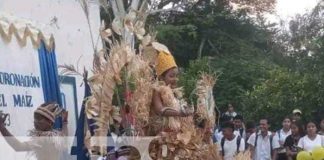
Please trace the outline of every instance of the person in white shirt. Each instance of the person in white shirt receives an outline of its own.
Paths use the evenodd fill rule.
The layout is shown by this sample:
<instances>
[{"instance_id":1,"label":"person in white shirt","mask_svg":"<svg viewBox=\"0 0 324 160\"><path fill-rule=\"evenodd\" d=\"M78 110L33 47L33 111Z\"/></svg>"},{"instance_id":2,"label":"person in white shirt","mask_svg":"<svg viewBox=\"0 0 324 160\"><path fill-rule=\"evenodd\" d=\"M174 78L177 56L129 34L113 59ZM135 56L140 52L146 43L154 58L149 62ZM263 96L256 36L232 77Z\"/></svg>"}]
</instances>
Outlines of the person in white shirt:
<instances>
[{"instance_id":1,"label":"person in white shirt","mask_svg":"<svg viewBox=\"0 0 324 160\"><path fill-rule=\"evenodd\" d=\"M245 149L245 144L244 140L241 136L237 135L234 134L234 124L230 122L226 122L222 127L223 137L219 143L218 143L220 146L220 151L223 158L223 160L233 160L235 159L235 155L239 153L239 152L243 152Z\"/></svg>"},{"instance_id":2,"label":"person in white shirt","mask_svg":"<svg viewBox=\"0 0 324 160\"><path fill-rule=\"evenodd\" d=\"M272 134L269 130L270 124L268 120L266 119L261 119L259 123L259 131L258 131L250 136L248 142L251 153L253 160L276 160L277 158L277 150L280 146L277 139Z\"/></svg>"},{"instance_id":3,"label":"person in white shirt","mask_svg":"<svg viewBox=\"0 0 324 160\"><path fill-rule=\"evenodd\" d=\"M214 132L215 139L216 137L216 142L220 142L223 137L224 137L223 130L221 129L222 130L215 133ZM236 131L233 132L235 136L239 136L240 135L239 131L234 130Z\"/></svg>"},{"instance_id":4,"label":"person in white shirt","mask_svg":"<svg viewBox=\"0 0 324 160\"><path fill-rule=\"evenodd\" d=\"M253 121L249 121L247 122L246 123L246 133L245 137L246 135L245 140L246 145L245 148L246 150L250 148L247 147L249 147L247 143L249 138L252 134L256 132L257 129L255 123Z\"/></svg>"},{"instance_id":5,"label":"person in white shirt","mask_svg":"<svg viewBox=\"0 0 324 160\"><path fill-rule=\"evenodd\" d=\"M233 120L235 131L237 131L242 138L245 139L246 137L246 133L244 124L243 120L243 116L241 115L236 115Z\"/></svg>"},{"instance_id":6,"label":"person in white shirt","mask_svg":"<svg viewBox=\"0 0 324 160\"><path fill-rule=\"evenodd\" d=\"M214 138L213 136L215 142L220 142L220 141L223 136L222 129L222 125L223 127L224 123L233 121L231 120L233 119L229 116L224 114L220 119L221 123L219 127L215 129L217 130L214 131L214 136L213 134ZM238 131L234 131L234 134L238 134L239 133Z\"/></svg>"},{"instance_id":7,"label":"person in white shirt","mask_svg":"<svg viewBox=\"0 0 324 160\"><path fill-rule=\"evenodd\" d=\"M228 104L228 108L226 112L225 112L223 116L225 115L231 117L231 122L233 119L237 114L234 109L234 106L232 104Z\"/></svg>"},{"instance_id":8,"label":"person in white shirt","mask_svg":"<svg viewBox=\"0 0 324 160\"><path fill-rule=\"evenodd\" d=\"M317 134L317 130L316 123L312 121L311 121L306 124L307 134L299 140L298 145L298 147L306 151L311 152L314 148L319 147L324 147L324 140L323 136L321 136Z\"/></svg>"},{"instance_id":9,"label":"person in white shirt","mask_svg":"<svg viewBox=\"0 0 324 160\"><path fill-rule=\"evenodd\" d=\"M282 123L283 128L277 131L275 134L276 139L277 139L280 146L280 148L278 150L278 154L277 159L280 160L287 160L288 158L286 152L286 150L284 146L285 141L288 136L291 135L291 128L290 130L291 124L291 119L289 117L285 117Z\"/></svg>"}]
</instances>

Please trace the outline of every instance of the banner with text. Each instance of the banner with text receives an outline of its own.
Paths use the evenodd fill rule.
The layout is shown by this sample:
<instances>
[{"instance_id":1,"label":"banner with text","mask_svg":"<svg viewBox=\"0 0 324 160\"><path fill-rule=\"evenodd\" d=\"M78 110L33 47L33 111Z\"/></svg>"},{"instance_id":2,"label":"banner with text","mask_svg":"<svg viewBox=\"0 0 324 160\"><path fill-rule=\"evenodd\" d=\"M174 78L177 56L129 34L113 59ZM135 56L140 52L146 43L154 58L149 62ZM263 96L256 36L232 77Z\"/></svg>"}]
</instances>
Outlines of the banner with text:
<instances>
[{"instance_id":1,"label":"banner with text","mask_svg":"<svg viewBox=\"0 0 324 160\"><path fill-rule=\"evenodd\" d=\"M36 108L44 101L41 80L40 68L39 64L38 53L37 49L33 48L32 44L27 44L26 47L21 48L18 44L16 40L13 40L9 43L4 43L0 38L0 111L3 111L5 113L9 113L9 117L6 123L8 125L8 129L16 136L23 136L28 134L28 130L31 130L33 127L33 113Z\"/></svg>"}]
</instances>

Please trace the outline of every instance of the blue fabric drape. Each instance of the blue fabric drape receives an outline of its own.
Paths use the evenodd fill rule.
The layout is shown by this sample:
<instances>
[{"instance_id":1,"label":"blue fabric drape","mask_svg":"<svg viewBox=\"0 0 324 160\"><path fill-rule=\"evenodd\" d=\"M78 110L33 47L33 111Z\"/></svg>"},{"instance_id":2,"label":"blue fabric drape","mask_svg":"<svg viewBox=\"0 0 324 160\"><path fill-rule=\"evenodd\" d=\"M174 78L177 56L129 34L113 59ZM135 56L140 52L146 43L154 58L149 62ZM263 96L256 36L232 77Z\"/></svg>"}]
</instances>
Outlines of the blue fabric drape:
<instances>
[{"instance_id":1,"label":"blue fabric drape","mask_svg":"<svg viewBox=\"0 0 324 160\"><path fill-rule=\"evenodd\" d=\"M41 74L42 83L44 99L45 102L55 102L62 106L61 94L59 84L59 80L57 66L55 51L54 49L53 49L49 51L46 47L44 42L41 42L41 44L38 50L39 61ZM62 122L61 118L57 118L54 127L57 128L62 128Z\"/></svg>"},{"instance_id":2,"label":"blue fabric drape","mask_svg":"<svg viewBox=\"0 0 324 160\"><path fill-rule=\"evenodd\" d=\"M84 144L84 139L85 135L84 130L85 132L85 127L89 127L84 125L86 124L86 119L89 125L89 121L86 117L85 112L85 106L86 98L90 96L91 96L90 88L85 78L84 82L85 86L85 91L84 98L81 109L79 118L77 122L77 127L75 135L76 139L75 139L73 144L77 146L73 146L71 150L71 155L77 155L77 160L88 160L89 158L88 154L87 153L87 149L85 149Z\"/></svg>"},{"instance_id":3,"label":"blue fabric drape","mask_svg":"<svg viewBox=\"0 0 324 160\"><path fill-rule=\"evenodd\" d=\"M96 129L93 124L96 122L92 119L88 119L85 114L85 105L87 97L91 96L91 91L87 81L85 77L84 83L85 85L85 91L84 98L81 109L79 118L77 122L77 130L76 128L74 143L72 144L76 145L71 148L71 155L77 155L77 160L87 160L91 159L89 157L88 151L85 147L84 141L85 133L85 126L89 130L91 135L94 135L94 130ZM111 151L115 149L116 148L112 146L108 146L107 149L107 151ZM109 132L107 136L111 136Z\"/></svg>"}]
</instances>

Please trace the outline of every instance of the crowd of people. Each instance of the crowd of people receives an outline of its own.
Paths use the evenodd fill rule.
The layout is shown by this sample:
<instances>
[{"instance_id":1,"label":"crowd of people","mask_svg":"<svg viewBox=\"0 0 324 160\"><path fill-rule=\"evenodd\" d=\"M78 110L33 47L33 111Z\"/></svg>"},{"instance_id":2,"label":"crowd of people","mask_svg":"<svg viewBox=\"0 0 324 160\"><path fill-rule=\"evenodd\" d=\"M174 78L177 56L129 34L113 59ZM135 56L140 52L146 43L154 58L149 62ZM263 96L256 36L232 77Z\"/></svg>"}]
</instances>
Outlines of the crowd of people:
<instances>
[{"instance_id":1,"label":"crowd of people","mask_svg":"<svg viewBox=\"0 0 324 160\"><path fill-rule=\"evenodd\" d=\"M219 144L221 154L224 160L230 160L234 159L235 155L241 152L247 151L251 151L251 157L255 160L296 160L297 154L301 151L305 151L310 152L317 147L324 147L324 116L320 117L320 122L312 121L302 121L302 111L298 109L293 110L292 115L282 119L282 128L275 131L270 131L271 121L267 118L261 118L258 123L251 121L245 122L242 115L236 113L232 104L229 104L226 112L221 115L220 124L215 130L213 139L215 143Z\"/></svg>"}]
</instances>

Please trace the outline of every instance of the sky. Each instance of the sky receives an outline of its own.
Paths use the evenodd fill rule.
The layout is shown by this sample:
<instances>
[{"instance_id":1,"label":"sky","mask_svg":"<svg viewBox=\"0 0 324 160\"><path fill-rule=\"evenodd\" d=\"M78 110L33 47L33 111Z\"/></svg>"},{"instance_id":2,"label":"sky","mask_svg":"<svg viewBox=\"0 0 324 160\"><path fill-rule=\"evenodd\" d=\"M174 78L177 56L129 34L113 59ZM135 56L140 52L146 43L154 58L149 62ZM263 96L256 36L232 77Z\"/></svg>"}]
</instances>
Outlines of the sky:
<instances>
[{"instance_id":1,"label":"sky","mask_svg":"<svg viewBox=\"0 0 324 160\"><path fill-rule=\"evenodd\" d=\"M276 12L278 16L282 19L286 20L291 18L296 14L302 14L306 12L308 10L312 10L316 5L319 0L277 0L276 8Z\"/></svg>"}]
</instances>

